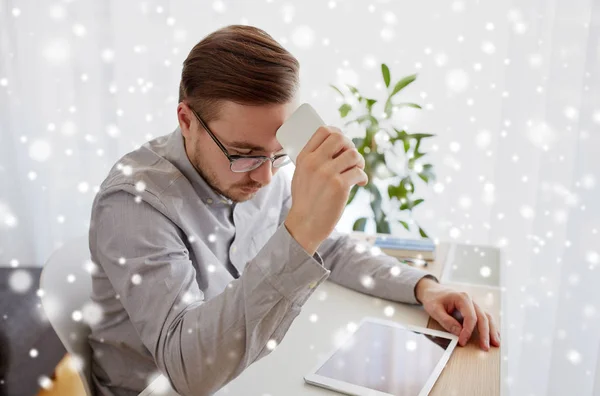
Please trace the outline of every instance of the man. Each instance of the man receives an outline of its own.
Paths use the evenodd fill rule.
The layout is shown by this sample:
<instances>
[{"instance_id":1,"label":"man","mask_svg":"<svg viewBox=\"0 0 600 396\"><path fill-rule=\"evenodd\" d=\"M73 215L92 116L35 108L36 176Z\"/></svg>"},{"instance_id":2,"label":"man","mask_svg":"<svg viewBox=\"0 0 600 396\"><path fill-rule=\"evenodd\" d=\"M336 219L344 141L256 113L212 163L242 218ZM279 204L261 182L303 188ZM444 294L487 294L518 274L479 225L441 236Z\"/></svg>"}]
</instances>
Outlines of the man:
<instances>
[{"instance_id":1,"label":"man","mask_svg":"<svg viewBox=\"0 0 600 396\"><path fill-rule=\"evenodd\" d=\"M206 395L218 390L269 351L266 344L273 339L278 344L310 295L326 278L350 288L379 297L407 303L422 303L426 311L459 338L463 346L477 327L482 349L500 345L497 328L490 316L463 294L439 285L433 277L405 265L399 273L390 270L399 264L394 258L357 251L351 238L333 233L353 185L367 183L363 160L350 140L334 127L320 127L298 157L292 185L278 169L289 161L275 137L276 130L297 107L298 61L262 30L246 26L228 26L209 35L193 48L183 66L177 115L179 126L173 133L151 141L123 157L110 172L94 201L89 237L92 259L99 267L93 278L93 299L104 313L101 321L92 326L93 382L100 395L137 395L155 374L163 373L180 395ZM463 326L448 314L457 309L465 316Z\"/></svg>"}]
</instances>

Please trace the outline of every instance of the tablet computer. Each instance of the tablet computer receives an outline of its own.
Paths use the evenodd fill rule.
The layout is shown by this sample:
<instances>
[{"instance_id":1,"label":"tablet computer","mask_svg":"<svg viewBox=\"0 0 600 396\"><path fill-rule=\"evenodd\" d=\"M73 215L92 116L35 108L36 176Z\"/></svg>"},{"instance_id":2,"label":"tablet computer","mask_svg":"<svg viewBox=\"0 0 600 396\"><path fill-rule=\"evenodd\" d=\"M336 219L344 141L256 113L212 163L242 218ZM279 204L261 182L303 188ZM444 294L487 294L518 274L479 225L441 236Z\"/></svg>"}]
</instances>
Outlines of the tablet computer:
<instances>
[{"instance_id":1,"label":"tablet computer","mask_svg":"<svg viewBox=\"0 0 600 396\"><path fill-rule=\"evenodd\" d=\"M356 330L336 349L324 359L304 378L307 383L319 386L345 394L359 396L424 396L428 394L448 361L458 341L458 337L449 333L418 327L409 326L390 321L373 318L365 318L360 323Z\"/></svg>"}]
</instances>

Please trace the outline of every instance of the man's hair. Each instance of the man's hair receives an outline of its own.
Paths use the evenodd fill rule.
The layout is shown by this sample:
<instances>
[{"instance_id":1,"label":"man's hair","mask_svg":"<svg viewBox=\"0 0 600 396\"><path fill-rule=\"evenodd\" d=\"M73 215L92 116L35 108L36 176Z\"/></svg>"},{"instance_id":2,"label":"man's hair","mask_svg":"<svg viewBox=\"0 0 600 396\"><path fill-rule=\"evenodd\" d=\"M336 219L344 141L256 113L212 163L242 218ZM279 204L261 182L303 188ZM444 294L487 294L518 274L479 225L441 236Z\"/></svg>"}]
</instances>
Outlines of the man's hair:
<instances>
[{"instance_id":1,"label":"man's hair","mask_svg":"<svg viewBox=\"0 0 600 396\"><path fill-rule=\"evenodd\" d=\"M185 101L204 118L206 123L219 117L220 106L225 100L245 105L285 104L291 102L298 89L299 83L299 61L268 34L259 28L242 25L230 25L208 35L193 48L184 62L179 93L179 102Z\"/></svg>"}]
</instances>

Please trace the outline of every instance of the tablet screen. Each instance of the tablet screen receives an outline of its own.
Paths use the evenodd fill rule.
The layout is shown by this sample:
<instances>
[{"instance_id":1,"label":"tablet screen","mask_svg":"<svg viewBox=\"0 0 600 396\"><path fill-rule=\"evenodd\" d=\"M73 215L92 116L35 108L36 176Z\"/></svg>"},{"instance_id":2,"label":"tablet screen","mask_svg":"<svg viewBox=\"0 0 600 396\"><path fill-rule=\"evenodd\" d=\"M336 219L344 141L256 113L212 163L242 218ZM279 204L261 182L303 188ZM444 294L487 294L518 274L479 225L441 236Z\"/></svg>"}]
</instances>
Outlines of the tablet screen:
<instances>
[{"instance_id":1,"label":"tablet screen","mask_svg":"<svg viewBox=\"0 0 600 396\"><path fill-rule=\"evenodd\" d=\"M419 394L452 341L449 339L411 331L403 328L368 321L363 323L349 339L317 370L316 374L333 379L395 395L415 396Z\"/></svg>"}]
</instances>

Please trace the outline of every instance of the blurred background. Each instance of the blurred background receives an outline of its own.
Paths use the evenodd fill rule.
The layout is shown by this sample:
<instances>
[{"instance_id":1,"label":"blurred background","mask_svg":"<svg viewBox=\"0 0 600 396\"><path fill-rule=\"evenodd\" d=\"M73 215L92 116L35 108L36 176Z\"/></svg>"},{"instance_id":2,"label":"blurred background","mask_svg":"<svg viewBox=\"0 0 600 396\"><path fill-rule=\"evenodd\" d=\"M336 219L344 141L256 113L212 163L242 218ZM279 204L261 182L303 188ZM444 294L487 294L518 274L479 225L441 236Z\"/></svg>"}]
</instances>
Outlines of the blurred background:
<instances>
[{"instance_id":1,"label":"blurred background","mask_svg":"<svg viewBox=\"0 0 600 396\"><path fill-rule=\"evenodd\" d=\"M248 24L264 29L299 59L301 66L301 99L312 104L330 125L344 125L338 110L343 101L328 84L344 87L348 83L372 98L386 94L380 63L388 64L393 80L416 73L418 78L400 93L402 101L419 103L422 108L404 107L394 113L391 121L412 133L429 133L437 135L422 142L429 161L436 169L437 179L419 188L423 201L411 216L436 240L503 248L502 273L504 350L502 359L508 367L502 380L511 395L585 395L600 394L600 162L600 0L501 1L466 0L413 2L386 0L359 1L333 0L99 1L56 1L0 0L0 265L8 271L1 292L9 294L35 292L37 279L24 268L41 267L53 251L70 239L87 233L93 196L110 168L120 157L150 139L172 132L177 127L176 110L181 66L190 49L207 34L228 24ZM357 194L337 227L350 232L356 219L369 214L368 194ZM23 362L45 359L41 351L25 350L13 359ZM413 232L393 223L392 234L419 237ZM9 322L7 302L3 297L0 328ZM36 317L33 303L15 313ZM393 217L393 206L384 195L384 205ZM375 232L374 224L367 224L365 231Z\"/></svg>"}]
</instances>

